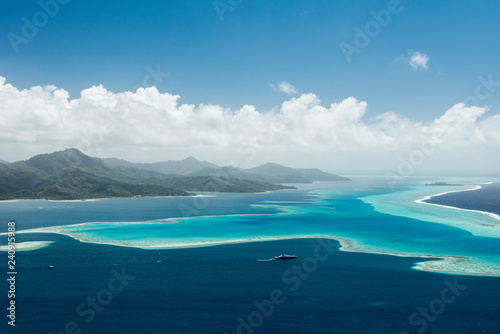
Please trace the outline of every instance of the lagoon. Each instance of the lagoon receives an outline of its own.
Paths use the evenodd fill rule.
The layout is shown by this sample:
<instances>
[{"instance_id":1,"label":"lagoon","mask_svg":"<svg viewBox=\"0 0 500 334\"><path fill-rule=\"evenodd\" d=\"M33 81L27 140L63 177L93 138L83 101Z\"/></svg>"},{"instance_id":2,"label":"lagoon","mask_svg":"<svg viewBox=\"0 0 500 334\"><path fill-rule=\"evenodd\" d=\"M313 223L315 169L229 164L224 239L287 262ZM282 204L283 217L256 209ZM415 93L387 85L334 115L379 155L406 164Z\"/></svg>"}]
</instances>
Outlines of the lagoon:
<instances>
[{"instance_id":1,"label":"lagoon","mask_svg":"<svg viewBox=\"0 0 500 334\"><path fill-rule=\"evenodd\" d=\"M487 333L493 333L499 325L498 286L500 243L492 215L427 205L417 201L423 197L458 189L445 186L426 187L424 182L435 181L429 178L412 178L394 188L379 178L362 177L350 182L335 183L325 182L302 185L300 189L258 194L212 194L202 197L108 199L82 202L21 201L0 203L0 212L5 219L16 219L18 242L42 242L45 247L19 253L20 301L25 319L19 318L18 333L60 331L69 320L76 321L82 330L94 333L132 333L137 331L175 333L235 333L247 331L300 333L416 333L423 325L421 316L414 314L418 307L429 306L450 283L469 287L434 321L425 323L430 333L443 333L454 327L456 333L471 333L480 328ZM75 310L88 297L96 296L113 277L112 270L124 270L135 278L89 322ZM274 290L280 290L286 300L280 304L274 303L272 315L248 319ZM297 260L260 262L254 260L269 258L283 252L297 254ZM463 191L494 179L451 179L462 184ZM318 246L333 242L332 253L318 252ZM26 322L28 317L35 318L36 322ZM59 301L47 305L47 300ZM40 310L36 304L46 305Z\"/></svg>"}]
</instances>

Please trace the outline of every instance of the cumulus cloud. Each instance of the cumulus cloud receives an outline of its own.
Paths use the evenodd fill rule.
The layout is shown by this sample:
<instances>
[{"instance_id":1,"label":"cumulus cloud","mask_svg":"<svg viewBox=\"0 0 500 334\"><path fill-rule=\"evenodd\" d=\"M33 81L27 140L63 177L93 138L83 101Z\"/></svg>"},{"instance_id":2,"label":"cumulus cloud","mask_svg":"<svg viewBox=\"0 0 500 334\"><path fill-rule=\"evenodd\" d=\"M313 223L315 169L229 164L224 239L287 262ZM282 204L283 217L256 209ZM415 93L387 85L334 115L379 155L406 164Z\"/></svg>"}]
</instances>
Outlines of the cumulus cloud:
<instances>
[{"instance_id":1,"label":"cumulus cloud","mask_svg":"<svg viewBox=\"0 0 500 334\"><path fill-rule=\"evenodd\" d=\"M415 71L422 70L428 71L428 63L430 59L429 58L427 54L424 54L417 51L409 51L410 56L409 63L411 66Z\"/></svg>"},{"instance_id":2,"label":"cumulus cloud","mask_svg":"<svg viewBox=\"0 0 500 334\"><path fill-rule=\"evenodd\" d=\"M288 82L283 81L279 83L277 84L279 85L271 84L269 85L276 91L292 95L298 93L298 89Z\"/></svg>"},{"instance_id":3,"label":"cumulus cloud","mask_svg":"<svg viewBox=\"0 0 500 334\"><path fill-rule=\"evenodd\" d=\"M245 105L237 110L209 104L181 104L179 95L161 93L154 87L115 93L100 85L83 90L80 98L70 99L66 90L52 86L37 86L30 89L19 90L0 76L0 159L11 161L38 153L73 147L93 156L118 157L135 161L157 161L194 155L221 164L235 161L242 166L251 166L268 161L298 166L319 167L330 171L377 172L396 170L401 158L410 159L413 151L425 156L425 164L418 162L419 171L458 168L464 171L478 165L485 170L498 171L500 159L496 153L500 148L500 115L486 116L487 108L457 104L445 111L442 116L431 122L414 121L393 112L376 115L368 115L366 102L351 97L325 106L313 92L289 99L273 110L265 112L259 111L252 105Z\"/></svg>"}]
</instances>

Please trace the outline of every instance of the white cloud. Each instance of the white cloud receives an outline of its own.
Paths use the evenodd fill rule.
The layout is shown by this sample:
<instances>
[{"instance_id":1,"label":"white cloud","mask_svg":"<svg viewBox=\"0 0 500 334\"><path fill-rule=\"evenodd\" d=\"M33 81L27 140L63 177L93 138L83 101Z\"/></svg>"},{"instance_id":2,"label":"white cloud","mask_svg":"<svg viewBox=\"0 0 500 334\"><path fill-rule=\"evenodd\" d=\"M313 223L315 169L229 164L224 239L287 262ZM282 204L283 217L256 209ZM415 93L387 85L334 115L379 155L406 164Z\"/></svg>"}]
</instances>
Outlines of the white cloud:
<instances>
[{"instance_id":1,"label":"white cloud","mask_svg":"<svg viewBox=\"0 0 500 334\"><path fill-rule=\"evenodd\" d=\"M429 58L427 54L424 54L417 51L409 51L410 57L409 63L415 71L419 70L423 70L427 71L428 69L428 63L430 59Z\"/></svg>"},{"instance_id":2,"label":"white cloud","mask_svg":"<svg viewBox=\"0 0 500 334\"><path fill-rule=\"evenodd\" d=\"M277 84L279 85L270 84L271 87L276 91L277 91L292 95L293 94L297 94L299 90L288 82L283 81L279 83Z\"/></svg>"},{"instance_id":3,"label":"white cloud","mask_svg":"<svg viewBox=\"0 0 500 334\"><path fill-rule=\"evenodd\" d=\"M485 116L487 108L466 106L462 103L457 103L432 122L414 121L392 112L368 116L366 102L351 97L325 106L314 93L310 93L291 98L271 112L260 112L251 104L235 110L216 105L203 105L179 104L180 96L159 92L155 87L141 88L134 92L112 93L102 86L96 86L83 90L80 98L70 100L67 91L53 86L35 87L28 90L20 90L7 83L0 76L0 159L11 161L29 157L34 154L75 147L90 155L108 157L114 156L135 161L156 161L181 158L191 155L221 164L235 161L242 166L252 166L268 161L298 166L318 167L332 171L362 172L396 170L400 159L418 151L424 152L425 162L418 166L417 172L455 170L459 173L477 168L497 174L500 164L500 134L500 115Z\"/></svg>"}]
</instances>

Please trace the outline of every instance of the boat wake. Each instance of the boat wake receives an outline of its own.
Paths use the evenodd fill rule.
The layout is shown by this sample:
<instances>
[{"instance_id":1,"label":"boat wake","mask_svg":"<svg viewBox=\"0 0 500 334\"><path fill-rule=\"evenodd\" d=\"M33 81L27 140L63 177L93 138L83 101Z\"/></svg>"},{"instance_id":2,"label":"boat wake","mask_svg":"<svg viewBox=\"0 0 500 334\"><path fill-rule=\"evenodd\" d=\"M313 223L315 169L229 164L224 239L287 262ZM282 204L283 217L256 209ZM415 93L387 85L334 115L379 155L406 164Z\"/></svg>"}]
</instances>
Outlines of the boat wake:
<instances>
[{"instance_id":1,"label":"boat wake","mask_svg":"<svg viewBox=\"0 0 500 334\"><path fill-rule=\"evenodd\" d=\"M270 259L256 259L256 261L261 262L273 261L276 259L272 258Z\"/></svg>"}]
</instances>

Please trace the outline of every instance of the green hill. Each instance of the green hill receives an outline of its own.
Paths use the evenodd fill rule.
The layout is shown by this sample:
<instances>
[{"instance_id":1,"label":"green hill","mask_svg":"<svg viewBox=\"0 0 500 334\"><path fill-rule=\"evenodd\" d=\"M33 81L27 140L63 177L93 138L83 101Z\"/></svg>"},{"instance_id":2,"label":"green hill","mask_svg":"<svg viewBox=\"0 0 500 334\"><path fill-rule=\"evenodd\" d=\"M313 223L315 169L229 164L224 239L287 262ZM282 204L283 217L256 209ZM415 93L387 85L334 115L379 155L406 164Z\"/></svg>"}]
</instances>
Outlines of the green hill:
<instances>
[{"instance_id":1,"label":"green hill","mask_svg":"<svg viewBox=\"0 0 500 334\"><path fill-rule=\"evenodd\" d=\"M42 198L59 200L66 199L74 199L141 196L186 196L193 195L188 191L246 192L260 192L272 190L290 189L290 187L263 182L210 176L194 177L171 174L165 174L144 169L108 165L100 159L90 157L75 149L68 149L63 151L47 154L38 155L28 160L7 164L0 164L0 199L38 199Z\"/></svg>"},{"instance_id":2,"label":"green hill","mask_svg":"<svg viewBox=\"0 0 500 334\"><path fill-rule=\"evenodd\" d=\"M70 168L63 171L59 174L45 179L32 188L24 190L20 190L13 193L15 198L43 198L56 200L71 199L105 198L116 197L151 196L187 196L191 194L181 190L159 185L146 185L129 183L109 178L97 176L80 168Z\"/></svg>"}]
</instances>

